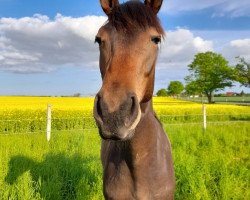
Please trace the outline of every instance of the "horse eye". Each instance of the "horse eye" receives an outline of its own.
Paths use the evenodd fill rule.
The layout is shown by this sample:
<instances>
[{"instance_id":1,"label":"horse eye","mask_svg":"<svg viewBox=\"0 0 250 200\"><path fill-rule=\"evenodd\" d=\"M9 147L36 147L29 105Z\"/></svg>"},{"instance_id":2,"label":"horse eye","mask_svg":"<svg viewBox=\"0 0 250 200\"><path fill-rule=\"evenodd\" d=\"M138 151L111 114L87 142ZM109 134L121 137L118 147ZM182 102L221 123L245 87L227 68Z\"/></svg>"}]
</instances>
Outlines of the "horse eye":
<instances>
[{"instance_id":1,"label":"horse eye","mask_svg":"<svg viewBox=\"0 0 250 200\"><path fill-rule=\"evenodd\" d=\"M98 43L99 45L103 42L102 41L100 37L96 37L95 39L95 43Z\"/></svg>"},{"instance_id":2,"label":"horse eye","mask_svg":"<svg viewBox=\"0 0 250 200\"><path fill-rule=\"evenodd\" d=\"M159 44L161 41L161 37L159 36L153 36L151 39L151 41L155 43L155 44Z\"/></svg>"}]
</instances>

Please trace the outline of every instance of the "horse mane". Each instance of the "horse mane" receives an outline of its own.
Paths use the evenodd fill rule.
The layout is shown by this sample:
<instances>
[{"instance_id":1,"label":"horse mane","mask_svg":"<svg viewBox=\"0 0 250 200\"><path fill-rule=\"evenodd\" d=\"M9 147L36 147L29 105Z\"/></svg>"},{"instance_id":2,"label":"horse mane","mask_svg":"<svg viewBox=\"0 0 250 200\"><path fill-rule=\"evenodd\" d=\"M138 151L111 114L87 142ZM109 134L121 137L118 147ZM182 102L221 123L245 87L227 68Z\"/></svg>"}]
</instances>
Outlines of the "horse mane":
<instances>
[{"instance_id":1,"label":"horse mane","mask_svg":"<svg viewBox=\"0 0 250 200\"><path fill-rule=\"evenodd\" d=\"M147 6L143 3L139 1L129 1L125 3L113 8L111 13L109 16L109 22L115 27L117 31L127 33L134 33L142 30L146 30L147 28L154 27L157 31L157 32L163 36L164 36L164 31L160 23L160 21L158 17L154 14L151 8Z\"/></svg>"}]
</instances>

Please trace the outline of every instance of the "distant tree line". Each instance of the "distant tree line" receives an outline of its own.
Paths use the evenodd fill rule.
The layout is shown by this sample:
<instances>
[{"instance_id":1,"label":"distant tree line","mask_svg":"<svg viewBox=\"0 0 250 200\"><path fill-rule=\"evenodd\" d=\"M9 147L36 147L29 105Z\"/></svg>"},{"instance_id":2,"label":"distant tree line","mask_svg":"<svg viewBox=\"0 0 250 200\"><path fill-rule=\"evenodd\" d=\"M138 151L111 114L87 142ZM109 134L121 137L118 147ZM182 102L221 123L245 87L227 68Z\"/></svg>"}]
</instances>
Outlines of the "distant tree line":
<instances>
[{"instance_id":1,"label":"distant tree line","mask_svg":"<svg viewBox=\"0 0 250 200\"><path fill-rule=\"evenodd\" d=\"M224 89L226 87L232 87L234 82L240 82L241 86L250 87L250 64L242 57L236 57L238 63L234 66L230 66L227 60L220 54L215 53L208 51L210 52L200 53L196 54L192 63L188 65L188 69L189 73L184 79L186 84L185 86L179 81L171 81L166 89L161 89L157 92L157 96L172 96L177 97L183 94L190 96L203 95L207 96L209 103L212 103L212 96L214 93Z\"/></svg>"}]
</instances>

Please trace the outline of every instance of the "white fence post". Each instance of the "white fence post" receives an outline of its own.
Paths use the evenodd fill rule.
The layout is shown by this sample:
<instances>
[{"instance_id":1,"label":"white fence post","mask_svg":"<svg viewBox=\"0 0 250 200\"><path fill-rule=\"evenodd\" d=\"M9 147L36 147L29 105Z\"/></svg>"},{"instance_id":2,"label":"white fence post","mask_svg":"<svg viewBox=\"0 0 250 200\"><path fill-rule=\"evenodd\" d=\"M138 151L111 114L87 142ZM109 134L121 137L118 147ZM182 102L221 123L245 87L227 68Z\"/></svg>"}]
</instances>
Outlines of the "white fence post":
<instances>
[{"instance_id":1,"label":"white fence post","mask_svg":"<svg viewBox=\"0 0 250 200\"><path fill-rule=\"evenodd\" d=\"M47 109L47 132L46 137L47 135L47 141L50 141L51 133L51 106L52 105L48 104Z\"/></svg>"},{"instance_id":2,"label":"white fence post","mask_svg":"<svg viewBox=\"0 0 250 200\"><path fill-rule=\"evenodd\" d=\"M206 130L206 105L204 104L202 105L203 119L203 130Z\"/></svg>"}]
</instances>

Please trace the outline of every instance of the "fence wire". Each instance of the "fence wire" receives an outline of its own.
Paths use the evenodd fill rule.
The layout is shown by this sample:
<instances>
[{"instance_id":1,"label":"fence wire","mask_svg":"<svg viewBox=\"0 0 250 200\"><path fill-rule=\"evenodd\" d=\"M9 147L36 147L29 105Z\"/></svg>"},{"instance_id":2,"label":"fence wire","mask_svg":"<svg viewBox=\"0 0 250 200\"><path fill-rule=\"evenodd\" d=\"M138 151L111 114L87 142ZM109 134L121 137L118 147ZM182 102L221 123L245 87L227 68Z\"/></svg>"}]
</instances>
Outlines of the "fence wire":
<instances>
[{"instance_id":1,"label":"fence wire","mask_svg":"<svg viewBox=\"0 0 250 200\"><path fill-rule=\"evenodd\" d=\"M0 119L0 135L4 135L6 136L10 135L37 134L46 134L46 118L39 118L37 119ZM93 117L89 117L67 118L52 118L52 132L56 132L61 131L65 132L84 131L82 132L96 131L98 130L95 124ZM175 126L181 126L202 125L202 114L194 114L192 115L158 115L158 117L161 121L164 128ZM220 117L223 116L229 116L234 118L232 120L222 121L207 121L207 125L229 125L239 123L241 124L248 123L250 124L250 113L242 113L240 114L210 114L206 116L208 118L216 116ZM199 121L191 122L193 121L187 122L182 122L178 123L178 120L174 118L182 118L183 116L183 121L186 121L185 118L190 118L194 117L195 121L197 116L200 116ZM32 127L36 121L39 125L39 130L35 130L36 128ZM62 122L67 124L63 124L62 128L60 128L60 124L55 125L56 121ZM235 118L237 116L242 116L239 119ZM168 120L167 117L174 119L174 120ZM23 123L27 123L28 121L28 125L23 125ZM174 124L173 121L177 121ZM10 124L12 126L10 129ZM72 124L69 123L72 122ZM2 131L1 129L2 125ZM4 131L3 129L4 126Z\"/></svg>"},{"instance_id":2,"label":"fence wire","mask_svg":"<svg viewBox=\"0 0 250 200\"><path fill-rule=\"evenodd\" d=\"M14 122L31 121L45 121L48 119L46 118L41 118L35 119L30 118L26 119L0 119L0 122ZM240 113L235 114L210 114L206 115L207 117L214 116L245 116L250 117L250 113ZM189 115L191 114L187 114L185 115L157 115L158 118L165 117L186 117L199 116L203 116L203 114L195 114ZM52 120L81 120L90 119L94 120L94 118L92 117L85 117L69 118L71 117L65 118L56 118L52 117Z\"/></svg>"}]
</instances>

